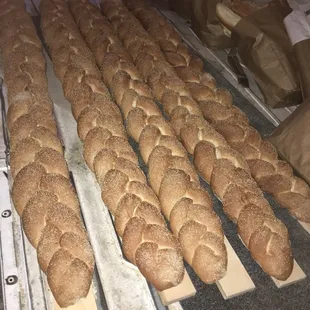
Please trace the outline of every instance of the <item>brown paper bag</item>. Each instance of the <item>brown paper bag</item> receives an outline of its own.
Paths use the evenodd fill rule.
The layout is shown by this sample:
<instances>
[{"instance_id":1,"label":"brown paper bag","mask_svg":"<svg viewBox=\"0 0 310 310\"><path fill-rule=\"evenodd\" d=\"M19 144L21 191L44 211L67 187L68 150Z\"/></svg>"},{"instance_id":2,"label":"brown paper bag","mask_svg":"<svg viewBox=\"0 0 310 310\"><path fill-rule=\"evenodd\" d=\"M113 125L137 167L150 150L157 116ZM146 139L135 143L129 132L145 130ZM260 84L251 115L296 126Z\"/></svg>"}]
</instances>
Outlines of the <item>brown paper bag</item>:
<instances>
[{"instance_id":1,"label":"brown paper bag","mask_svg":"<svg viewBox=\"0 0 310 310\"><path fill-rule=\"evenodd\" d=\"M291 164L298 174L299 173L310 185L310 113L310 98L309 98L304 102L283 122L279 126L268 139L277 149L280 156Z\"/></svg>"},{"instance_id":2,"label":"brown paper bag","mask_svg":"<svg viewBox=\"0 0 310 310\"><path fill-rule=\"evenodd\" d=\"M310 39L306 39L308 40L304 40L297 43L293 46L293 50L297 61L298 66L298 70L302 89L303 97L306 98L310 97Z\"/></svg>"},{"instance_id":3,"label":"brown paper bag","mask_svg":"<svg viewBox=\"0 0 310 310\"><path fill-rule=\"evenodd\" d=\"M192 0L192 28L202 42L212 49L224 49L230 47L236 46L236 40L233 39L226 36L222 27L216 15L216 5L219 3L223 3L228 6L232 5L230 0Z\"/></svg>"},{"instance_id":4,"label":"brown paper bag","mask_svg":"<svg viewBox=\"0 0 310 310\"><path fill-rule=\"evenodd\" d=\"M263 94L266 104L274 108L295 105L301 103L302 99L296 63L292 47L284 26L282 21L291 11L290 7L282 5L279 1L275 1L266 7L260 10L254 12L241 20L234 29L240 38L238 45L238 50L241 60L250 70L254 75L256 81Z\"/></svg>"},{"instance_id":5,"label":"brown paper bag","mask_svg":"<svg viewBox=\"0 0 310 310\"><path fill-rule=\"evenodd\" d=\"M310 96L310 19L305 12L298 10L293 10L284 20L284 24L288 34L290 41L293 46L293 51L296 58L300 80L303 95L304 99Z\"/></svg>"}]
</instances>

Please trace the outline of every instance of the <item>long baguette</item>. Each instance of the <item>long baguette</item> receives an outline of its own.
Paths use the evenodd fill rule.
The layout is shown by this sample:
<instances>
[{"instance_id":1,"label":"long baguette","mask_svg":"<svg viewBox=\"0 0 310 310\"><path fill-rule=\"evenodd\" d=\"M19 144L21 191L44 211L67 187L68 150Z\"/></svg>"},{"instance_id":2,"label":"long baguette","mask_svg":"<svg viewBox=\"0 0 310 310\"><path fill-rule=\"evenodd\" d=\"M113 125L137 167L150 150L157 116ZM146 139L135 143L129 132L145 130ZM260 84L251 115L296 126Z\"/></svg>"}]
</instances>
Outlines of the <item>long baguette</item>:
<instances>
[{"instance_id":1,"label":"long baguette","mask_svg":"<svg viewBox=\"0 0 310 310\"><path fill-rule=\"evenodd\" d=\"M223 207L228 217L238 224L238 232L254 258L267 273L281 280L287 279L292 271L293 261L288 232L283 223L276 218L263 194L249 174L249 169L243 156L233 150L219 133L208 123L204 120L198 105L193 99L187 86L178 78L174 69L167 63L156 42L144 29L140 23L126 8L119 0L112 0L103 2L101 6L105 14L113 25L116 32L142 74L144 79L150 85L154 95L163 106L166 113L169 117L173 126L188 152L193 155L195 166L205 180L210 183L213 190L223 203ZM126 1L135 13L139 14L139 9L144 11L144 3L139 7L140 1ZM218 91L219 98L229 98L229 93L225 91ZM173 38L169 38L171 42L166 41L167 46L173 46ZM156 22L161 23L161 19L156 17ZM141 19L148 16L141 13ZM162 191L166 196L167 192Z\"/></svg>"},{"instance_id":2,"label":"long baguette","mask_svg":"<svg viewBox=\"0 0 310 310\"><path fill-rule=\"evenodd\" d=\"M45 60L43 56L41 43L38 38L30 17L26 12L23 1L14 0L8 1L0 0L0 45L1 57L4 69L4 81L8 90L8 102L9 106L7 115L10 143L10 163L13 180L12 197L16 210L21 218L24 231L30 242L36 249L40 268L46 275L49 286L59 306L67 307L86 297L90 288L94 266L94 257L80 214L79 203L75 192L69 180L69 172L64 158L62 146L57 134L56 124L53 116L52 105L48 96L47 82L45 68Z\"/></svg>"},{"instance_id":3,"label":"long baguette","mask_svg":"<svg viewBox=\"0 0 310 310\"><path fill-rule=\"evenodd\" d=\"M213 283L225 275L227 263L227 255L224 243L224 237L220 221L212 208L211 200L206 191L200 188L198 175L189 161L186 151L178 140L171 126L166 122L157 106L153 100L150 90L144 82L137 68L132 64L130 56L124 49L114 33L113 28L101 14L99 10L85 0L68 2L77 24L94 54L98 64L102 69L102 76L112 92L117 103L122 111L126 121L128 132L139 145L141 154L148 167L149 182L156 194L160 196L160 200L163 212L170 223L171 228L175 235L180 241L183 254L186 260L193 268L200 278L207 283Z\"/></svg>"},{"instance_id":4,"label":"long baguette","mask_svg":"<svg viewBox=\"0 0 310 310\"><path fill-rule=\"evenodd\" d=\"M102 191L102 198L111 213L115 218L115 227L118 234L122 239L123 250L125 255L130 262L136 265L149 282L153 284L157 290L161 291L177 285L182 281L184 274L184 268L182 256L177 241L166 226L164 219L160 211L160 205L157 197L148 185L145 176L139 166L137 157L129 144L122 117L118 108L111 100L109 92L101 80L101 75L95 63L94 58L77 29L66 2L61 0L43 0L40 4L41 26L44 38L49 48L56 73L62 83L65 97L71 102L73 114L77 120L79 136L84 144L84 157L90 169L94 172Z\"/></svg>"},{"instance_id":5,"label":"long baguette","mask_svg":"<svg viewBox=\"0 0 310 310\"><path fill-rule=\"evenodd\" d=\"M157 12L145 6L141 11L136 10L137 17L144 25L153 38L158 42L167 60L175 69L178 75L187 85L191 95L198 102L204 117L227 141L231 147L243 155L249 165L251 174L263 191L270 193L281 206L288 209L291 214L299 220L308 223L310 222L310 189L307 183L300 178L294 176L292 167L286 162L279 159L278 154L276 150L271 143L264 141L258 131L250 125L248 117L239 109L232 104L232 98L227 94L227 90L217 88L215 80L212 76L205 72L203 68L203 63L200 58L191 54L187 46L182 43L182 38L170 23Z\"/></svg>"}]
</instances>

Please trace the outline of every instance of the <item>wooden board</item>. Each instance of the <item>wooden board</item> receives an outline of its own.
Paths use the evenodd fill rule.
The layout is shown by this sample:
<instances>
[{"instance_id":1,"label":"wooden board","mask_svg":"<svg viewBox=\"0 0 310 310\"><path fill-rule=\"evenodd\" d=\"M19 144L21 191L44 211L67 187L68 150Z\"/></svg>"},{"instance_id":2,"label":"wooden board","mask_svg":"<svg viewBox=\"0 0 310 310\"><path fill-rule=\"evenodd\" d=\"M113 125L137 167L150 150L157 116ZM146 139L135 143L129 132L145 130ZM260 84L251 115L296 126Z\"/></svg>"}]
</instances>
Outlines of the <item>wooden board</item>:
<instances>
[{"instance_id":1,"label":"wooden board","mask_svg":"<svg viewBox=\"0 0 310 310\"><path fill-rule=\"evenodd\" d=\"M287 286L303 280L306 278L306 275L296 261L294 259L294 264L292 273L288 279L284 281L281 281L273 277L271 277L273 281L278 288L286 287Z\"/></svg>"},{"instance_id":2,"label":"wooden board","mask_svg":"<svg viewBox=\"0 0 310 310\"><path fill-rule=\"evenodd\" d=\"M163 291L158 293L164 306L165 306L169 305L178 301L180 301L193 296L196 294L196 290L187 272L185 271L184 277L181 283L177 286Z\"/></svg>"},{"instance_id":3,"label":"wooden board","mask_svg":"<svg viewBox=\"0 0 310 310\"><path fill-rule=\"evenodd\" d=\"M294 258L293 265L294 263L292 272L290 276L287 280L283 281L281 281L271 276L272 277L270 277L278 288L281 288L295 283L304 280L306 277L306 275L298 264ZM239 235L239 238L245 247L246 247L243 241Z\"/></svg>"},{"instance_id":4,"label":"wooden board","mask_svg":"<svg viewBox=\"0 0 310 310\"><path fill-rule=\"evenodd\" d=\"M228 259L227 271L225 276L220 280L216 282L216 284L222 295L224 299L227 299L252 291L255 289L255 285L248 274L245 268L236 254L226 237L225 238L225 244L227 249ZM188 276L186 272L184 279L180 285L160 293L158 293L164 305L168 305L174 302L179 301L192 296L195 295L196 291ZM239 280L236 283L236 278Z\"/></svg>"},{"instance_id":5,"label":"wooden board","mask_svg":"<svg viewBox=\"0 0 310 310\"><path fill-rule=\"evenodd\" d=\"M93 286L91 286L88 294L86 298L80 300L79 302L72 306L65 308L61 308L57 303L55 299L54 300L54 309L57 310L63 309L70 310L95 310L99 309L97 307L95 298L94 293Z\"/></svg>"},{"instance_id":6,"label":"wooden board","mask_svg":"<svg viewBox=\"0 0 310 310\"><path fill-rule=\"evenodd\" d=\"M234 251L232 247L225 236L225 244L227 249L228 257L227 273L223 278L216 283L224 299L228 299L254 290L255 289L255 285L248 274L240 260ZM235 280L238 279L238 281Z\"/></svg>"}]
</instances>

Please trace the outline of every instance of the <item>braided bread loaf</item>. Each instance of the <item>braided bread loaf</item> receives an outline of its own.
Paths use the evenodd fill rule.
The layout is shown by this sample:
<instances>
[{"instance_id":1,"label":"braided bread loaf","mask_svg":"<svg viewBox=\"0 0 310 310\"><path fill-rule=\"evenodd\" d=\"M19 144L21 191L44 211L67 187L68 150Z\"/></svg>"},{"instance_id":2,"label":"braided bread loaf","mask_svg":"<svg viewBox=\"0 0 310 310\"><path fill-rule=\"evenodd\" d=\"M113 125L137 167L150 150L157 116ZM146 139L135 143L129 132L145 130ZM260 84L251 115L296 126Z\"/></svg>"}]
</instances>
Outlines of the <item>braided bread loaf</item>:
<instances>
[{"instance_id":1,"label":"braided bread loaf","mask_svg":"<svg viewBox=\"0 0 310 310\"><path fill-rule=\"evenodd\" d=\"M156 42L151 38L138 21L122 4L120 0L113 0L102 3L101 7L104 13L111 22L122 43L132 57L136 65L140 70L143 78L151 88L154 95L162 104L166 113L169 117L172 125L188 152L193 155L194 165L206 181L210 183L213 190L222 202L224 210L230 219L238 224L238 232L254 258L267 273L281 280L287 279L291 273L293 265L293 261L288 232L285 226L275 216L257 185L250 175L248 166L243 156L230 148L224 138L208 123L204 120L199 107L190 94L189 89L177 76L174 69L166 62ZM168 201L173 200L171 193L180 189L172 178L169 185L164 180L161 186L159 195L168 196ZM218 95L222 99L230 97L229 92L219 90ZM102 64L104 69L109 66L110 60ZM134 0L133 6L139 5ZM165 184L169 190L164 188Z\"/></svg>"},{"instance_id":2,"label":"braided bread loaf","mask_svg":"<svg viewBox=\"0 0 310 310\"><path fill-rule=\"evenodd\" d=\"M228 95L224 97L222 95L225 91L216 87L216 81L212 76L204 71L204 65L200 58L191 54L188 47L182 43L182 39L171 23L166 20L159 12L154 9L147 7L142 0L139 5L136 1L126 1L134 11L136 15L152 37L158 42L167 60L175 69L178 75L187 85L191 95L199 104L205 119L209 121L216 130L224 136L230 146L242 154L247 161L252 175L262 189L268 193L272 194L276 201L283 207L288 209L291 214L301 221L310 223L310 189L306 182L299 178L294 176L292 167L286 162L278 159L278 154L275 148L267 141L263 141L259 133L249 124L249 120L245 114L238 108L232 104L232 98Z\"/></svg>"},{"instance_id":3,"label":"braided bread loaf","mask_svg":"<svg viewBox=\"0 0 310 310\"><path fill-rule=\"evenodd\" d=\"M52 111L52 106L48 94L44 60L41 43L37 36L31 18L26 12L22 1L6 1L0 0L0 48L4 71L4 79L8 89L8 101L9 105L7 117L11 151L10 157L11 171L14 181L12 191L12 198L16 209L22 220L23 229L31 244L36 248L40 267L46 275L49 286L58 304L62 307L67 307L86 297L90 287L94 266L94 258L80 214L79 203L75 192L69 180L69 172L64 158L62 145L57 135L57 130Z\"/></svg>"},{"instance_id":4,"label":"braided bread loaf","mask_svg":"<svg viewBox=\"0 0 310 310\"><path fill-rule=\"evenodd\" d=\"M224 242L224 236L219 218L212 209L211 199L205 190L200 187L198 175L189 161L187 153L179 141L170 125L166 122L154 101L150 90L143 80L137 68L132 64L130 56L123 48L109 23L94 6L83 0L77 1L67 1L77 24L96 58L98 65L101 65L103 79L111 90L118 105L121 109L125 118L128 132L135 141L139 143L140 151L144 161L148 166L149 183L159 197L164 215L170 222L171 228L174 234L180 241L182 251L186 260L193 268L199 277L206 283L211 283L223 277L226 271L227 261L227 254Z\"/></svg>"},{"instance_id":5,"label":"braided bread loaf","mask_svg":"<svg viewBox=\"0 0 310 310\"><path fill-rule=\"evenodd\" d=\"M160 212L160 205L157 197L152 190L148 187L146 179L138 164L138 160L128 141L120 112L111 100L109 92L101 80L101 75L90 51L80 35L65 1L59 0L43 0L40 5L41 23L42 32L50 52L56 73L62 83L65 96L72 104L72 110L78 124L78 133L84 144L84 157L90 169L94 172L102 191L102 198L115 219L115 228L123 242L123 251L128 260L137 266L143 275L154 285L157 290L165 290L180 283L184 275L184 269L182 257L177 241L167 228L163 217Z\"/></svg>"}]
</instances>

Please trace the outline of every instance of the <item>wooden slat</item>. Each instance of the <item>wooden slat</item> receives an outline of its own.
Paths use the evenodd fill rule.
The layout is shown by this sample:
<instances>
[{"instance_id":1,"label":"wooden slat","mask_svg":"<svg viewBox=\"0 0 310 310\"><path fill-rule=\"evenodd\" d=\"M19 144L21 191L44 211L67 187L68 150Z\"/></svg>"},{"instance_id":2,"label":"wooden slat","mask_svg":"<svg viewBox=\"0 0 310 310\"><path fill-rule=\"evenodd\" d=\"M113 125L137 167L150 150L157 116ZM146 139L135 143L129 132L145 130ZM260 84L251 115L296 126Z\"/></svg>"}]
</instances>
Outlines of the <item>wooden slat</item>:
<instances>
[{"instance_id":1,"label":"wooden slat","mask_svg":"<svg viewBox=\"0 0 310 310\"><path fill-rule=\"evenodd\" d=\"M295 283L304 280L306 277L306 275L296 261L294 259L294 264L292 273L288 279L284 281L281 281L273 277L271 277L273 281L278 288L281 288Z\"/></svg>"},{"instance_id":2,"label":"wooden slat","mask_svg":"<svg viewBox=\"0 0 310 310\"><path fill-rule=\"evenodd\" d=\"M227 249L228 259L227 271L225 276L220 280L216 282L216 284L222 295L224 299L227 299L252 291L255 289L255 285L248 274L242 263L236 254L226 237L225 238L225 244ZM164 305L168 305L177 301L188 298L195 295L196 291L186 273L185 277L182 283L178 286L170 289L166 291L159 293L159 295ZM237 277L238 281L235 281Z\"/></svg>"},{"instance_id":3,"label":"wooden slat","mask_svg":"<svg viewBox=\"0 0 310 310\"><path fill-rule=\"evenodd\" d=\"M61 308L57 303L55 299L54 300L54 310L66 309L67 310L96 310L98 309L96 303L94 293L93 286L91 286L88 294L86 298L80 300L79 302L72 306L65 308Z\"/></svg>"},{"instance_id":4,"label":"wooden slat","mask_svg":"<svg viewBox=\"0 0 310 310\"><path fill-rule=\"evenodd\" d=\"M278 288L279 288L290 285L303 280L306 278L306 275L298 264L294 258L293 265L293 269L291 274L289 278L285 281L281 281L271 276L270 278L271 278ZM239 238L245 247L245 245L243 241L239 235Z\"/></svg>"},{"instance_id":5,"label":"wooden slat","mask_svg":"<svg viewBox=\"0 0 310 310\"><path fill-rule=\"evenodd\" d=\"M225 244L227 249L228 257L227 273L223 278L216 283L224 299L228 299L254 290L255 289L255 285L248 274L245 268L238 257L226 237L225 239ZM235 280L238 279L238 281Z\"/></svg>"},{"instance_id":6,"label":"wooden slat","mask_svg":"<svg viewBox=\"0 0 310 310\"><path fill-rule=\"evenodd\" d=\"M165 306L169 305L178 301L180 301L193 296L196 294L196 290L187 272L185 271L184 277L182 282L177 286L163 291L158 293L164 306Z\"/></svg>"}]
</instances>

